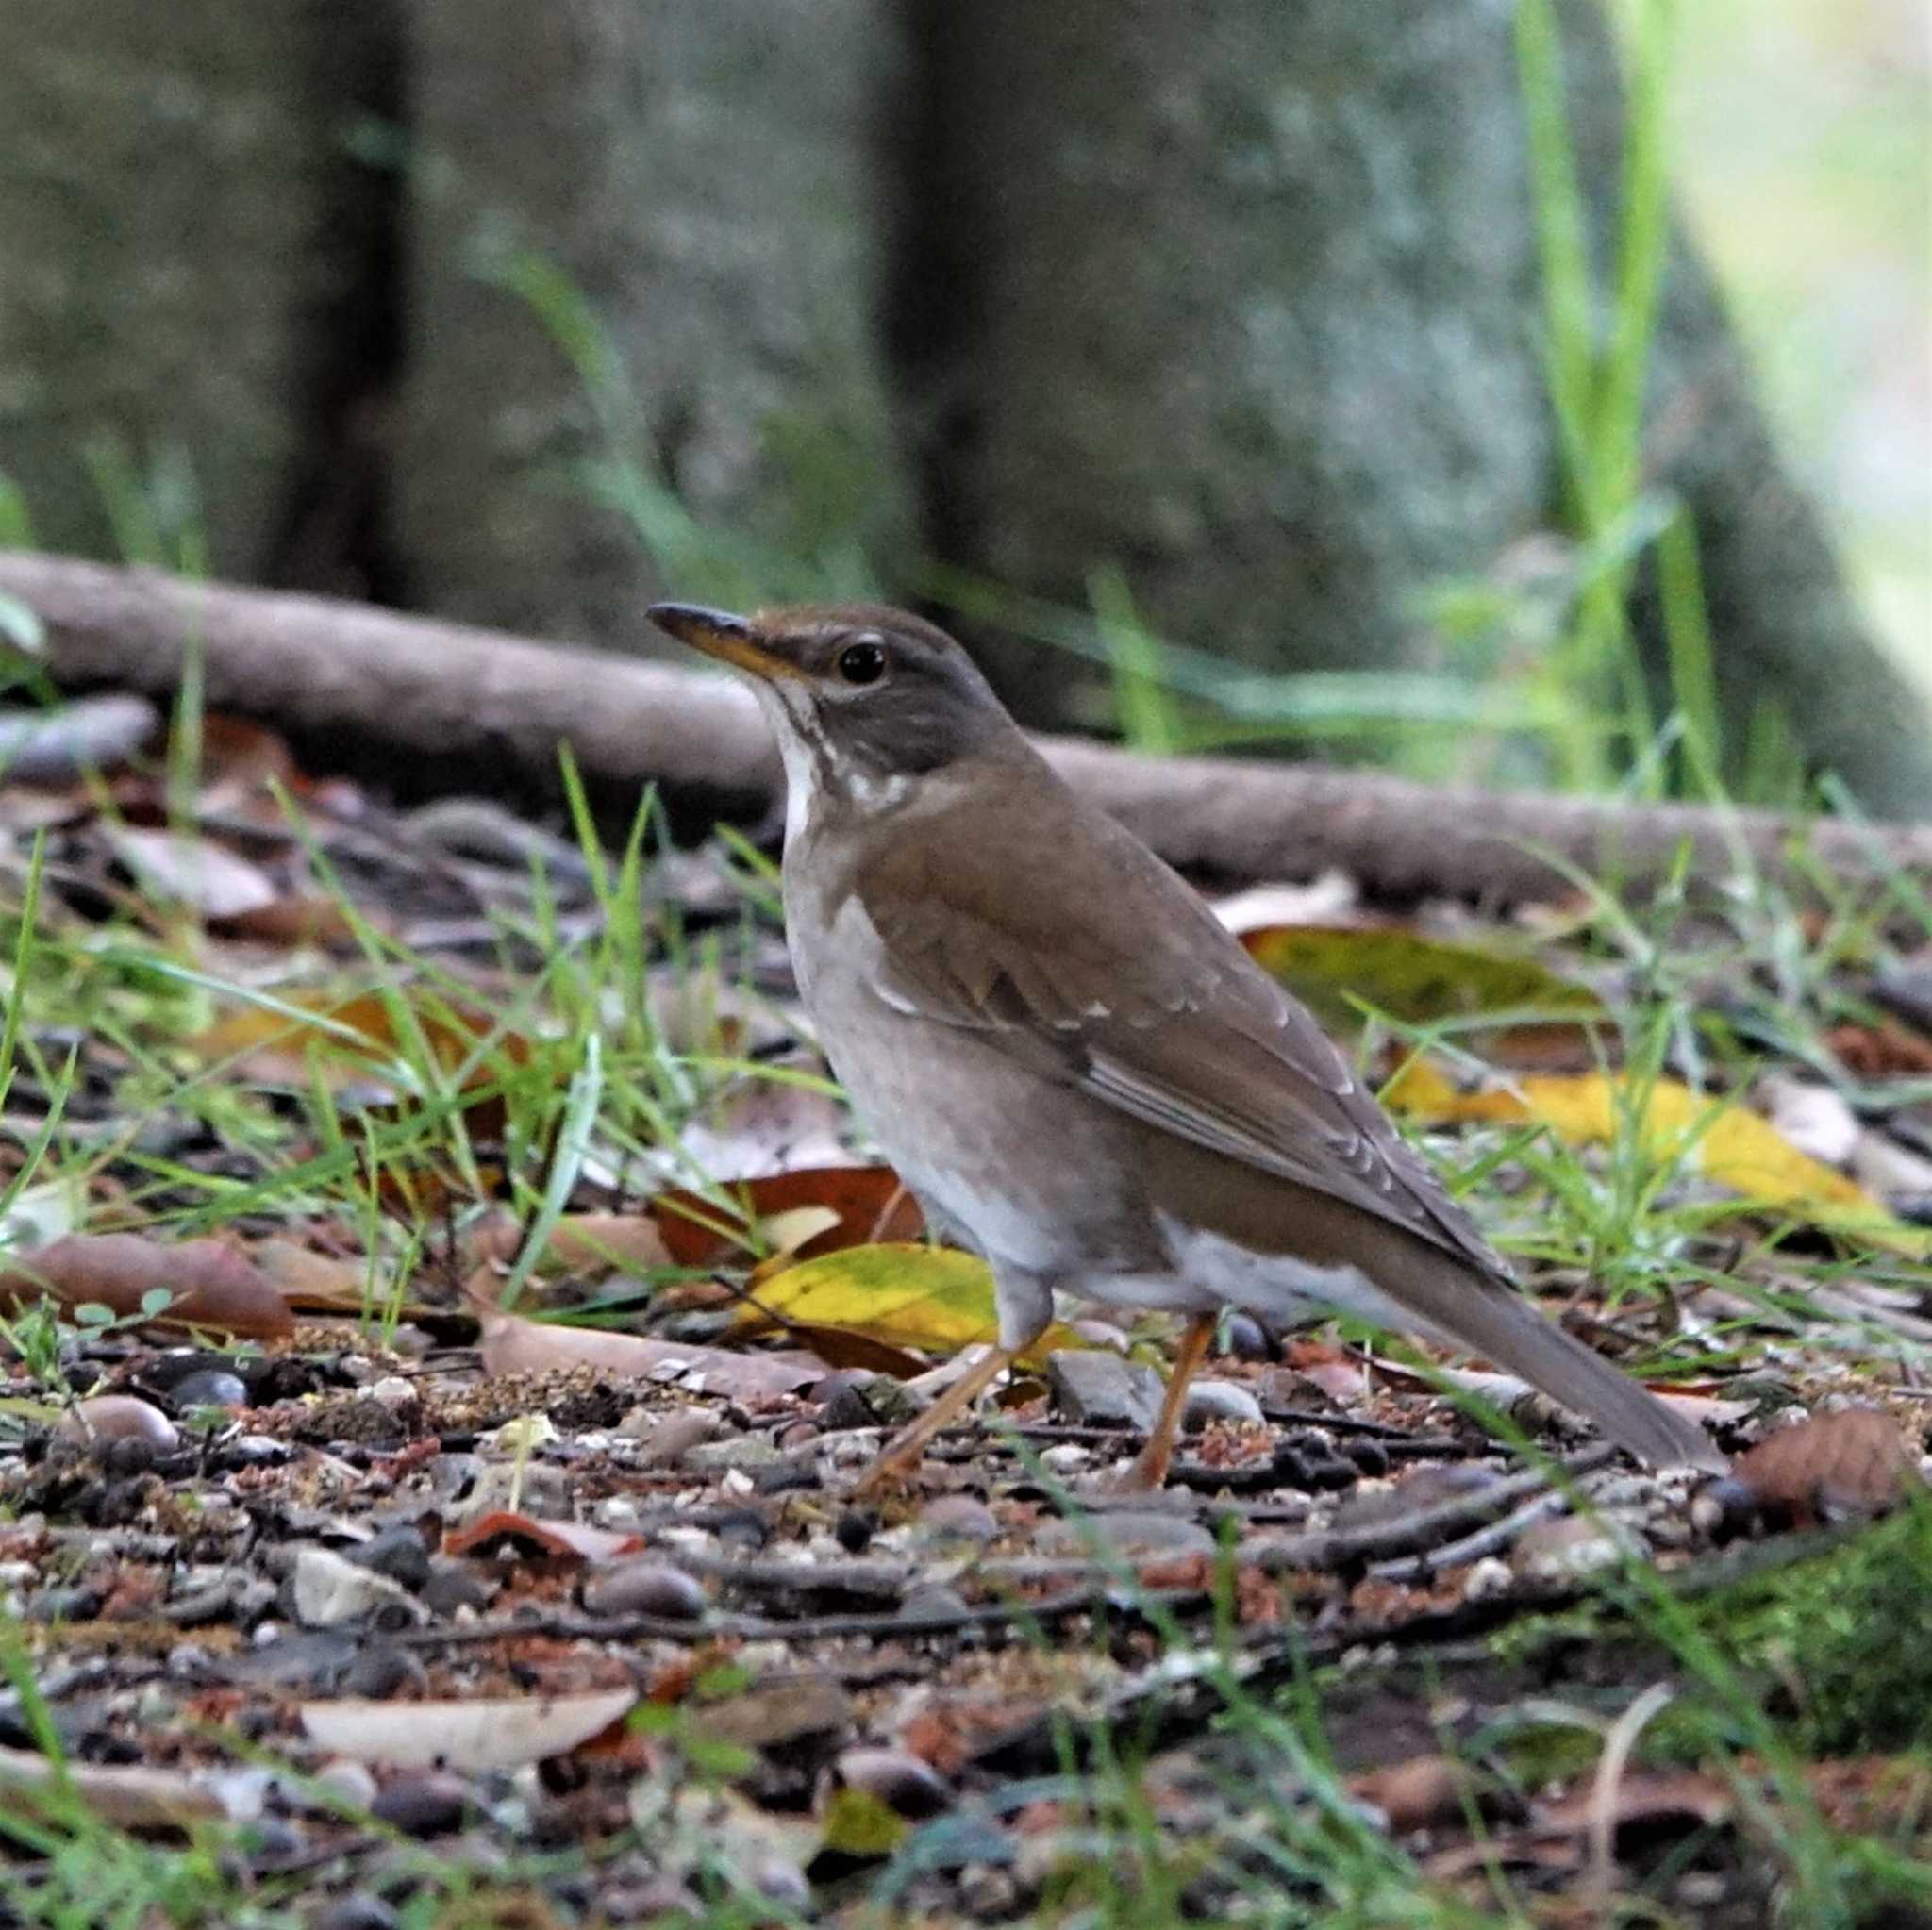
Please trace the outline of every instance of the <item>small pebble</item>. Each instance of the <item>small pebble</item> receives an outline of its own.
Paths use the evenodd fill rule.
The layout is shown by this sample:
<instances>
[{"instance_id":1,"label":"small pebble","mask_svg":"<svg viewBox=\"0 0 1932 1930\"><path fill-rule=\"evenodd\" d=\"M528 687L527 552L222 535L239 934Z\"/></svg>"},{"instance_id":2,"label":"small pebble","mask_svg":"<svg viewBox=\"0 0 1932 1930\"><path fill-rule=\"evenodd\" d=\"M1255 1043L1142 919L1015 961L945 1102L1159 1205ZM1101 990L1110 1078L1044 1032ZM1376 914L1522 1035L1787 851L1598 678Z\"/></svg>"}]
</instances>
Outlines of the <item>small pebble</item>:
<instances>
[{"instance_id":1,"label":"small pebble","mask_svg":"<svg viewBox=\"0 0 1932 1930\"><path fill-rule=\"evenodd\" d=\"M179 1434L173 1422L156 1406L134 1395L102 1394L79 1402L64 1415L55 1430L61 1439L89 1444L96 1440L139 1439L158 1452L168 1452L179 1444Z\"/></svg>"},{"instance_id":2,"label":"small pebble","mask_svg":"<svg viewBox=\"0 0 1932 1930\"><path fill-rule=\"evenodd\" d=\"M1152 1369L1109 1353L1063 1349L1048 1356L1047 1372L1056 1413L1074 1424L1121 1427L1145 1431L1152 1427L1159 1412L1164 1393L1162 1378Z\"/></svg>"},{"instance_id":3,"label":"small pebble","mask_svg":"<svg viewBox=\"0 0 1932 1930\"><path fill-rule=\"evenodd\" d=\"M1190 1428L1200 1427L1211 1422L1261 1423L1264 1418L1260 1403L1247 1388L1230 1381L1204 1379L1194 1381L1188 1389L1184 1409L1184 1425Z\"/></svg>"},{"instance_id":4,"label":"small pebble","mask_svg":"<svg viewBox=\"0 0 1932 1930\"><path fill-rule=\"evenodd\" d=\"M696 1621L704 1616L708 1601L701 1585L683 1571L657 1560L643 1558L615 1562L593 1570L582 1585L582 1605L591 1613L608 1616L646 1615L669 1620Z\"/></svg>"},{"instance_id":5,"label":"small pebble","mask_svg":"<svg viewBox=\"0 0 1932 1930\"><path fill-rule=\"evenodd\" d=\"M770 1527L764 1516L754 1508L731 1508L721 1511L708 1522L711 1532L723 1545L755 1551L761 1550L770 1539Z\"/></svg>"},{"instance_id":6,"label":"small pebble","mask_svg":"<svg viewBox=\"0 0 1932 1930\"><path fill-rule=\"evenodd\" d=\"M1035 1536L1035 1546L1049 1555L1082 1555L1096 1541L1102 1547L1123 1555L1169 1556L1214 1553L1215 1538L1204 1525L1182 1516L1154 1510L1106 1510L1076 1520L1055 1520L1042 1523Z\"/></svg>"},{"instance_id":7,"label":"small pebble","mask_svg":"<svg viewBox=\"0 0 1932 1930\"><path fill-rule=\"evenodd\" d=\"M199 1406L234 1410L249 1405L247 1389L240 1377L225 1370L199 1369L177 1381L170 1391L177 1410L184 1413Z\"/></svg>"},{"instance_id":8,"label":"small pebble","mask_svg":"<svg viewBox=\"0 0 1932 1930\"><path fill-rule=\"evenodd\" d=\"M365 1764L344 1757L336 1757L322 1765L313 1777L316 1794L337 1805L357 1811L366 1811L375 1799L378 1788L373 1772Z\"/></svg>"},{"instance_id":9,"label":"small pebble","mask_svg":"<svg viewBox=\"0 0 1932 1930\"><path fill-rule=\"evenodd\" d=\"M715 1438L724 1425L723 1413L711 1407L692 1406L665 1410L641 1406L629 1410L619 1423L618 1435L639 1442L638 1462L645 1468L668 1468L679 1464L691 1450Z\"/></svg>"},{"instance_id":10,"label":"small pebble","mask_svg":"<svg viewBox=\"0 0 1932 1930\"><path fill-rule=\"evenodd\" d=\"M309 1921L309 1930L399 1930L401 1920L386 1903L365 1893L358 1892L334 1901L319 1915Z\"/></svg>"},{"instance_id":11,"label":"small pebble","mask_svg":"<svg viewBox=\"0 0 1932 1930\"><path fill-rule=\"evenodd\" d=\"M779 1450L773 1440L761 1435L747 1435L697 1444L682 1456L682 1465L695 1472L741 1471L769 1467L781 1460Z\"/></svg>"},{"instance_id":12,"label":"small pebble","mask_svg":"<svg viewBox=\"0 0 1932 1930\"><path fill-rule=\"evenodd\" d=\"M430 1576L429 1554L417 1528L404 1524L378 1533L372 1539L350 1551L348 1558L375 1574L385 1576L414 1591L421 1589Z\"/></svg>"},{"instance_id":13,"label":"small pebble","mask_svg":"<svg viewBox=\"0 0 1932 1930\"><path fill-rule=\"evenodd\" d=\"M406 1689L424 1689L428 1679L424 1665L415 1655L388 1642L375 1642L359 1648L336 1685L342 1696L376 1700L391 1698Z\"/></svg>"},{"instance_id":14,"label":"small pebble","mask_svg":"<svg viewBox=\"0 0 1932 1930\"><path fill-rule=\"evenodd\" d=\"M846 1509L841 1515L834 1528L835 1539L847 1554L856 1556L863 1553L870 1544L876 1529L876 1520L868 1510Z\"/></svg>"},{"instance_id":15,"label":"small pebble","mask_svg":"<svg viewBox=\"0 0 1932 1930\"><path fill-rule=\"evenodd\" d=\"M489 1607L497 1590L475 1575L465 1562L450 1559L433 1561L429 1577L418 1591L418 1599L429 1613L440 1619L449 1619L464 1608L480 1613Z\"/></svg>"},{"instance_id":16,"label":"small pebble","mask_svg":"<svg viewBox=\"0 0 1932 1930\"><path fill-rule=\"evenodd\" d=\"M1428 1510L1454 1500L1480 1493L1494 1486L1501 1477L1491 1469L1469 1463L1427 1464L1385 1488L1357 1492L1337 1506L1331 1523L1338 1530L1361 1528Z\"/></svg>"},{"instance_id":17,"label":"small pebble","mask_svg":"<svg viewBox=\"0 0 1932 1930\"><path fill-rule=\"evenodd\" d=\"M81 1586L57 1586L42 1589L29 1599L26 1611L29 1620L41 1623L68 1623L91 1622L98 1616L104 1599L96 1590Z\"/></svg>"},{"instance_id":18,"label":"small pebble","mask_svg":"<svg viewBox=\"0 0 1932 1930\"><path fill-rule=\"evenodd\" d=\"M289 1586L290 1599L297 1620L308 1628L331 1627L369 1619L387 1626L405 1626L421 1620L421 1612L413 1599L399 1584L326 1549L308 1545L295 1551Z\"/></svg>"},{"instance_id":19,"label":"small pebble","mask_svg":"<svg viewBox=\"0 0 1932 1930\"><path fill-rule=\"evenodd\" d=\"M405 1376L391 1374L375 1379L366 1389L366 1397L390 1407L401 1407L408 1406L419 1399L419 1391L416 1384Z\"/></svg>"},{"instance_id":20,"label":"small pebble","mask_svg":"<svg viewBox=\"0 0 1932 1930\"><path fill-rule=\"evenodd\" d=\"M420 1839L454 1833L461 1827L472 1802L468 1786L459 1778L445 1772L428 1771L401 1775L381 1789L370 1806L371 1817L406 1836Z\"/></svg>"},{"instance_id":21,"label":"small pebble","mask_svg":"<svg viewBox=\"0 0 1932 1930\"><path fill-rule=\"evenodd\" d=\"M1091 1450L1075 1442L1061 1442L1046 1448L1039 1457L1043 1468L1051 1473L1063 1476L1083 1471L1092 1464L1094 1457Z\"/></svg>"},{"instance_id":22,"label":"small pebble","mask_svg":"<svg viewBox=\"0 0 1932 1930\"><path fill-rule=\"evenodd\" d=\"M944 1584L929 1583L913 1588L908 1592L897 1612L898 1621L910 1623L947 1622L969 1611L969 1605L958 1591Z\"/></svg>"},{"instance_id":23,"label":"small pebble","mask_svg":"<svg viewBox=\"0 0 1932 1930\"><path fill-rule=\"evenodd\" d=\"M940 1496L928 1503L921 1512L916 1524L920 1539L930 1543L956 1540L982 1544L994 1540L1000 1532L998 1521L985 1503L971 1494L957 1492Z\"/></svg>"},{"instance_id":24,"label":"small pebble","mask_svg":"<svg viewBox=\"0 0 1932 1930\"><path fill-rule=\"evenodd\" d=\"M1528 1580L1564 1582L1619 1563L1641 1545L1626 1531L1605 1520L1583 1517L1566 1517L1532 1524L1517 1540L1509 1560L1516 1575Z\"/></svg>"},{"instance_id":25,"label":"small pebble","mask_svg":"<svg viewBox=\"0 0 1932 1930\"><path fill-rule=\"evenodd\" d=\"M1245 1361L1269 1361L1274 1357L1274 1349L1265 1330L1257 1321L1243 1313L1235 1313L1224 1319L1219 1339L1221 1351L1232 1357Z\"/></svg>"}]
</instances>

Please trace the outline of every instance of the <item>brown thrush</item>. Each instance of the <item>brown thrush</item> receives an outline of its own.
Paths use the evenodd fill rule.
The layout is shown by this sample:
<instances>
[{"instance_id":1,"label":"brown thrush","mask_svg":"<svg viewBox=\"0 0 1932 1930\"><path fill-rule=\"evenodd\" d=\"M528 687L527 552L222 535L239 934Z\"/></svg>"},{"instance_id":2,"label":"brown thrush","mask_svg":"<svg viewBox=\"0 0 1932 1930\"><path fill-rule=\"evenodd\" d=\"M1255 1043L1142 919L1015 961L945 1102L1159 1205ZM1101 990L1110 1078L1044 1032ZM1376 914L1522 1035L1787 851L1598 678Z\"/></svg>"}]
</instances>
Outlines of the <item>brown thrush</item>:
<instances>
[{"instance_id":1,"label":"brown thrush","mask_svg":"<svg viewBox=\"0 0 1932 1930\"><path fill-rule=\"evenodd\" d=\"M779 608L746 617L663 603L649 614L669 634L751 673L782 752L789 788L782 890L796 979L825 1052L858 1112L939 1229L983 1254L996 1281L1000 1345L886 1449L861 1486L900 1471L1049 1324L1056 1288L1125 1307L1171 1308L1191 1318L1160 1416L1129 1481L1153 1487L1164 1480L1187 1386L1224 1307L1291 1321L1335 1310L1483 1355L1586 1417L1645 1462L1721 1469L1724 1461L1695 1425L1544 1318L1513 1288L1507 1268L1360 1085L1306 1010L1257 966L1189 886L1117 823L1074 794L1030 745L959 644L920 618L876 606Z\"/></svg>"}]
</instances>

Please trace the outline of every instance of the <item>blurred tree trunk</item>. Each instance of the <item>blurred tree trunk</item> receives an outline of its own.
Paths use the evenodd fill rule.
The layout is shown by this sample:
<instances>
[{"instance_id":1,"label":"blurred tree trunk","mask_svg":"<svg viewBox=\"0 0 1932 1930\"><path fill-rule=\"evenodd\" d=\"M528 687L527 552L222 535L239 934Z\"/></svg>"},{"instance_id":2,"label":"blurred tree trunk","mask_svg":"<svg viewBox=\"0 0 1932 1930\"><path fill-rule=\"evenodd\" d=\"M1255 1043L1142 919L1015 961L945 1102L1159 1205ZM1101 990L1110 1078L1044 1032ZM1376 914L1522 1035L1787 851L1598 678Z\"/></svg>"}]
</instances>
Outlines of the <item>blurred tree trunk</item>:
<instances>
[{"instance_id":1,"label":"blurred tree trunk","mask_svg":"<svg viewBox=\"0 0 1932 1930\"><path fill-rule=\"evenodd\" d=\"M608 457L612 428L698 516L791 555L892 554L908 538L875 324L890 189L875 143L882 98L896 72L894 18L884 0L411 0L413 200L404 427L396 474L398 526L417 601L437 611L533 630L652 645L637 611L647 590L722 595L729 566L659 531L676 582L664 584L625 517L591 503L584 469ZM579 312L596 317L616 352L621 382L573 366L553 332Z\"/></svg>"},{"instance_id":2,"label":"blurred tree trunk","mask_svg":"<svg viewBox=\"0 0 1932 1930\"><path fill-rule=\"evenodd\" d=\"M385 64L385 0L299 0L242 8L218 0L93 0L84 9L0 1L0 473L16 487L42 544L111 554L118 542L104 494L129 507L131 490L89 469L118 450L127 475L174 478L144 491L163 524L208 544L214 569L248 577L273 574L317 466L317 419L335 382L342 338L328 317L359 274L369 186L345 146L347 124Z\"/></svg>"},{"instance_id":3,"label":"blurred tree trunk","mask_svg":"<svg viewBox=\"0 0 1932 1930\"><path fill-rule=\"evenodd\" d=\"M1538 335L1541 293L1508 0L1422 0L1394 11L1348 0L1237 0L1207 11L1145 0L982 0L973 7L920 6L934 82L928 164L950 212L938 265L963 295L952 353L965 382L936 465L950 552L1001 583L1079 600L1094 565L1119 563L1151 624L1170 639L1275 668L1405 666L1439 661L1442 646L1424 613L1430 591L1507 565L1511 548L1557 524L1562 481ZM1689 501L1701 546L1729 740L1766 693L1781 703L1811 759L1839 769L1875 810L1932 811L1932 744L1924 704L1863 635L1812 509L1781 472L1707 279L1680 240L1671 261L1653 363L1650 474ZM1620 93L1614 55L1594 3L1565 7L1580 176L1604 229L1617 191ZM993 644L992 669L1037 722L1052 718L1071 669L1039 648Z\"/></svg>"}]
</instances>

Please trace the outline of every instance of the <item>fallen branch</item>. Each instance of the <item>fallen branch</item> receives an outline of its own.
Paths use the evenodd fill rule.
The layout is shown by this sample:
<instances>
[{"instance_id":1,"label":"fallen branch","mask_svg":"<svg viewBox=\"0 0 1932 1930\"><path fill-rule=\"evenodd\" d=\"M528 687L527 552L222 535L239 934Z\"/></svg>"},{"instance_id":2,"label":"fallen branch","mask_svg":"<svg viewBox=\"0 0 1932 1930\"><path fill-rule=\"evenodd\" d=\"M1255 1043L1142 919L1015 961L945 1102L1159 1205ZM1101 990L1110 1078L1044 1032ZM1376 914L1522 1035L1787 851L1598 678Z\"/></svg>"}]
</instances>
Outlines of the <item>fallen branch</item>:
<instances>
[{"instance_id":1,"label":"fallen branch","mask_svg":"<svg viewBox=\"0 0 1932 1930\"><path fill-rule=\"evenodd\" d=\"M750 692L728 679L325 599L245 590L30 553L0 554L0 590L39 614L53 674L63 685L171 692L190 642L199 648L209 703L269 720L297 737L376 747L402 787L556 788L558 747L565 741L602 795L621 799L651 781L718 811L768 807L781 781L775 757ZM1440 893L1507 902L1561 890L1565 864L1634 890L1658 879L1688 842L1700 874L1728 875L1744 860L1779 872L1801 841L1825 870L1846 880L1897 873L1932 887L1932 825L1795 824L1778 814L1554 796L1436 790L1378 774L1310 765L1189 757L1157 760L1077 740L1041 739L1041 747L1069 779L1175 863L1241 879L1298 877L1338 866L1379 896Z\"/></svg>"}]
</instances>

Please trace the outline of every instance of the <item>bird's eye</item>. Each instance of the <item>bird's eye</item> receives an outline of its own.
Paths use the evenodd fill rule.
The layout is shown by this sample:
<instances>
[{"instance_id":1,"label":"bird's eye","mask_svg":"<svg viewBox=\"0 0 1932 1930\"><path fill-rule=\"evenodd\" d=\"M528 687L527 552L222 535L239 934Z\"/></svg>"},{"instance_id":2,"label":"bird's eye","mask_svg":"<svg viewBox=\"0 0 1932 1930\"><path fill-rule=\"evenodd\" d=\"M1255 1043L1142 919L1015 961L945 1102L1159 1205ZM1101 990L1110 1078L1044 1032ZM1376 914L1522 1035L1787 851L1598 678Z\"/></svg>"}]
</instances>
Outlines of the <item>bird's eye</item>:
<instances>
[{"instance_id":1,"label":"bird's eye","mask_svg":"<svg viewBox=\"0 0 1932 1930\"><path fill-rule=\"evenodd\" d=\"M858 641L849 645L840 652L836 661L839 674L847 684L863 686L874 683L883 675L887 667L887 653L882 645L874 641Z\"/></svg>"}]
</instances>

